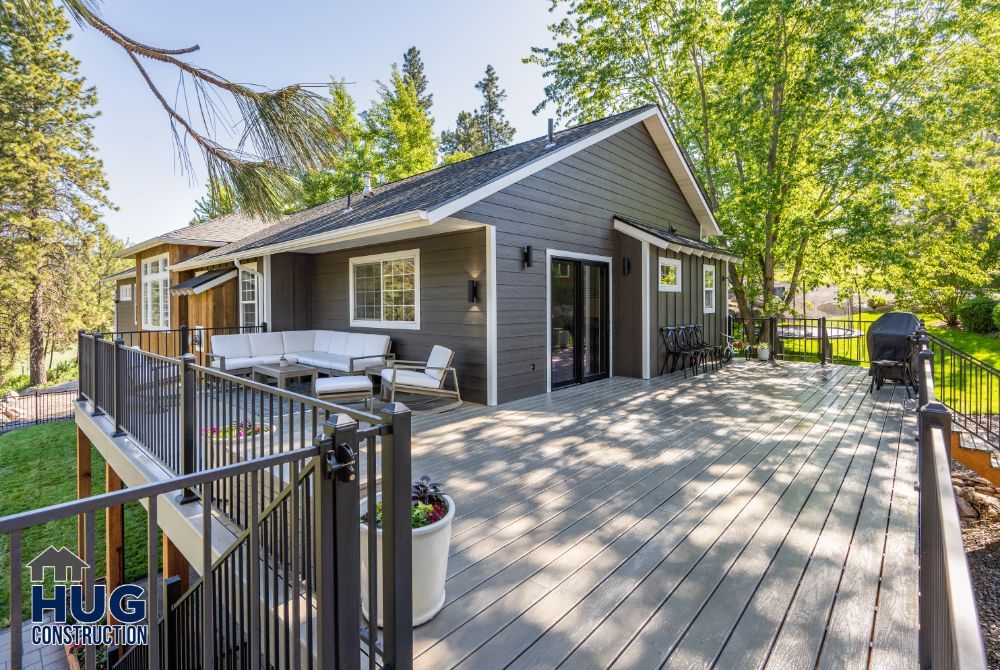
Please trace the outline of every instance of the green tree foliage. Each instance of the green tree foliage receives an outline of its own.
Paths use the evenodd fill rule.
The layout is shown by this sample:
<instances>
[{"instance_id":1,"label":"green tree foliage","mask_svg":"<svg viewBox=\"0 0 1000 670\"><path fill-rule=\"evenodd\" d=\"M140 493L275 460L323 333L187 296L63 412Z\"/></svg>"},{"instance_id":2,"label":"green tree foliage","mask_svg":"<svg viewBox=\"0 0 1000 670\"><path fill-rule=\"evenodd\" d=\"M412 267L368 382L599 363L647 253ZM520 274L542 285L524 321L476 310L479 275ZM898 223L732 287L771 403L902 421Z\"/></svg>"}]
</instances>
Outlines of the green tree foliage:
<instances>
[{"instance_id":1,"label":"green tree foliage","mask_svg":"<svg viewBox=\"0 0 1000 670\"><path fill-rule=\"evenodd\" d=\"M273 90L232 82L208 69L191 64L186 58L199 49L198 45L177 49L160 48L131 39L101 18L98 0L61 0L79 24L90 26L124 50L154 97L168 115L182 169L190 171L192 167L187 145L189 139L201 152L210 181L229 192L241 211L266 217L278 216L289 201L294 200L299 182L288 176L319 168L330 151L337 129L329 127L321 97L300 85L292 85ZM145 64L151 62L173 69L180 75L180 99L171 103L158 87ZM49 11L50 0L3 0L0 4L0 16L39 17ZM216 127L232 128L227 106L218 104L222 96L230 98L240 118L242 133L233 147L227 147L216 138Z\"/></svg>"},{"instance_id":2,"label":"green tree foliage","mask_svg":"<svg viewBox=\"0 0 1000 670\"><path fill-rule=\"evenodd\" d=\"M429 85L420 52L416 47L412 46L404 53L402 71L404 81L414 89L421 108L429 115L433 100L433 95L428 92Z\"/></svg>"},{"instance_id":3,"label":"green tree foliage","mask_svg":"<svg viewBox=\"0 0 1000 670\"><path fill-rule=\"evenodd\" d=\"M498 75L492 65L488 65L483 79L476 84L476 89L482 93L483 101L479 109L473 112L463 111L458 114L454 130L444 130L441 135L441 151L444 156L444 163L456 162L456 155L469 154L473 156L489 152L508 145L515 135L516 131L507 120L502 105L507 96L505 90L500 87Z\"/></svg>"},{"instance_id":4,"label":"green tree foliage","mask_svg":"<svg viewBox=\"0 0 1000 670\"><path fill-rule=\"evenodd\" d=\"M433 122L422 107L415 88L405 80L398 67L394 65L388 83L379 82L378 96L363 115L365 140L371 153L373 172L382 184L434 168L437 144L433 130Z\"/></svg>"},{"instance_id":5,"label":"green tree foliage","mask_svg":"<svg viewBox=\"0 0 1000 670\"><path fill-rule=\"evenodd\" d=\"M234 213L235 209L231 194L225 187L210 181L206 184L206 194L195 202L193 217L190 223L192 225L205 222L230 214Z\"/></svg>"},{"instance_id":6,"label":"green tree foliage","mask_svg":"<svg viewBox=\"0 0 1000 670\"><path fill-rule=\"evenodd\" d=\"M807 275L818 281L827 262L835 259L846 272L858 274L861 261L877 263L893 254L865 256L899 235L892 229L903 206L899 190L912 188L918 146L945 144L967 134L979 113L951 106L958 96L973 109L996 108L995 37L995 26L985 23L976 3L882 0L874 3L846 0L834 3L775 3L759 0L722 4L700 0L634 3L621 0L554 0L568 15L550 28L557 44L550 48L536 48L528 60L542 65L551 79L545 94L561 115L584 121L651 102L657 104L694 166L731 249L747 260L730 268L730 284L744 317L760 306L772 313L788 311ZM771 296L778 276L792 283L783 301Z\"/></svg>"},{"instance_id":7,"label":"green tree foliage","mask_svg":"<svg viewBox=\"0 0 1000 670\"><path fill-rule=\"evenodd\" d=\"M110 314L109 288L101 285L100 274L114 264L109 257L118 248L100 220L100 210L110 206L102 163L95 155L92 121L96 115L96 92L78 75L78 64L64 48L69 26L61 11L47 1L38 3L33 14L27 15L7 3L0 15L0 266L4 280L0 295L0 320L6 327L0 329L0 376L8 372L27 335L32 383L45 383L47 349L55 345L70 343L74 329L93 325L98 314Z\"/></svg>"}]
</instances>

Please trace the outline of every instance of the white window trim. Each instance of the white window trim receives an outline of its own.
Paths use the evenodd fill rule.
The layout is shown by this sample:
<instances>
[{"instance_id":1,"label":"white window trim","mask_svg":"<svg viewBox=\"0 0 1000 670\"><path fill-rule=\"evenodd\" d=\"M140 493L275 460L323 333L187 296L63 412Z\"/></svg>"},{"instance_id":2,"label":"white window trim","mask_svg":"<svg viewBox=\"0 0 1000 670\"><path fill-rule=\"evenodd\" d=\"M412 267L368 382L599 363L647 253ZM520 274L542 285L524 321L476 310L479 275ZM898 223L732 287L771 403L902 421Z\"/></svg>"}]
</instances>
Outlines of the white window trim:
<instances>
[{"instance_id":1,"label":"white window trim","mask_svg":"<svg viewBox=\"0 0 1000 670\"><path fill-rule=\"evenodd\" d=\"M143 329L152 330L170 330L170 274L169 253L143 258L140 267L140 285L142 293L141 312L141 320ZM154 325L146 318L152 314L147 308L151 309L152 288L147 296L145 289L148 283L151 287L153 282L165 282L166 291L162 291L163 287L161 284L160 325ZM151 262L160 261L161 270L154 274L146 274L146 268Z\"/></svg>"},{"instance_id":2,"label":"white window trim","mask_svg":"<svg viewBox=\"0 0 1000 670\"><path fill-rule=\"evenodd\" d=\"M682 270L682 261L679 259L660 257L659 259L656 279L659 292L678 293L682 292L683 281ZM659 281L662 274L662 268L665 266L671 266L675 268L675 272L677 279L677 284L674 286L665 286Z\"/></svg>"},{"instance_id":3,"label":"white window trim","mask_svg":"<svg viewBox=\"0 0 1000 670\"><path fill-rule=\"evenodd\" d=\"M349 258L349 305L350 327L361 328L408 330L420 330L421 312L420 249L414 249L366 256ZM414 321L408 322L359 319L355 318L355 266L361 264L387 261L410 257L414 259Z\"/></svg>"},{"instance_id":4,"label":"white window trim","mask_svg":"<svg viewBox=\"0 0 1000 670\"><path fill-rule=\"evenodd\" d=\"M241 265L237 277L237 285L239 310L239 321L241 327L254 327L259 326L262 321L262 303L261 298L263 279L262 274L256 271L256 264L249 264ZM243 305L250 303L243 299L243 273L251 274L255 279L254 294L253 301L256 319L256 323L245 323Z\"/></svg>"},{"instance_id":5,"label":"white window trim","mask_svg":"<svg viewBox=\"0 0 1000 670\"><path fill-rule=\"evenodd\" d=\"M716 294L718 279L715 265L704 264L703 269L703 313L708 314L714 314L716 311L717 292ZM704 278L711 273L713 280L712 287L708 288ZM712 294L711 306L709 307L705 298L710 290Z\"/></svg>"}]
</instances>

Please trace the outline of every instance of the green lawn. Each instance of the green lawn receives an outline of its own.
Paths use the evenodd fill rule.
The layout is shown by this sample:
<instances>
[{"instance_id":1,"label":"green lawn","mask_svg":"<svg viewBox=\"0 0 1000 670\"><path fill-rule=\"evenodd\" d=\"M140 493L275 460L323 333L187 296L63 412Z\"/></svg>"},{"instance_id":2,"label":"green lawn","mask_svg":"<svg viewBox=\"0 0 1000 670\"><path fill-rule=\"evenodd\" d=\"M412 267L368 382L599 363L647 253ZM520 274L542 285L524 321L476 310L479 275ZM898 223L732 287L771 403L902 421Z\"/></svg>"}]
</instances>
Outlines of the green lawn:
<instances>
[{"instance_id":1,"label":"green lawn","mask_svg":"<svg viewBox=\"0 0 1000 670\"><path fill-rule=\"evenodd\" d=\"M1000 376L990 374L977 368L957 366L954 358L944 358L936 350L936 389L938 399L957 411L972 415L1000 413ZM923 319L928 330L931 334L993 368L1000 369L1000 336L969 333L959 328L949 328L937 317L924 314L918 316ZM831 339L834 364L868 365L866 342L863 338ZM819 344L816 340L798 339L784 339L782 343L785 360L818 361ZM866 331L871 322L878 318L881 313L867 312L862 315L860 328L858 319L828 317L828 328L840 327ZM795 324L794 318L785 323Z\"/></svg>"},{"instance_id":2,"label":"green lawn","mask_svg":"<svg viewBox=\"0 0 1000 670\"><path fill-rule=\"evenodd\" d=\"M76 499L75 460L75 424L71 421L56 423L19 429L0 436L0 516L7 515ZM146 512L137 502L125 508L125 561L126 581L135 580L146 576ZM57 547L66 546L76 551L76 518L71 518L34 527L24 532L22 542L22 558L26 563L51 544ZM8 626L10 617L9 586L10 565L8 536L4 535L0 537L0 627ZM96 516L96 538L97 576L102 575L105 569L104 550L104 515L99 512ZM105 491L105 464L98 452L93 450L93 485L95 494ZM29 594L28 574L25 570L23 593ZM25 615L31 614L26 600Z\"/></svg>"}]
</instances>

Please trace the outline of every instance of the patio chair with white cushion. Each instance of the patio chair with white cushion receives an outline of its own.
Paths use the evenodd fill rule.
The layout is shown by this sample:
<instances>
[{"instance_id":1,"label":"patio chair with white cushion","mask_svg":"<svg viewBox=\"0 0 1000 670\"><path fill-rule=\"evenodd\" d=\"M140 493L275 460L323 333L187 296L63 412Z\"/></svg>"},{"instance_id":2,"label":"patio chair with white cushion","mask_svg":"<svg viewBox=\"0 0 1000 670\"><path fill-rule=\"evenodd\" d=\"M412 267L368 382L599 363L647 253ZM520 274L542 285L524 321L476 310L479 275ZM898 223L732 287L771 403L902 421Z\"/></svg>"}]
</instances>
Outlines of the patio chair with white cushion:
<instances>
[{"instance_id":1,"label":"patio chair with white cushion","mask_svg":"<svg viewBox=\"0 0 1000 670\"><path fill-rule=\"evenodd\" d=\"M426 362L397 360L384 369L381 374L382 389L381 393L384 400L388 394L388 401L393 402L397 392L419 395L454 398L458 405L462 403L455 369L452 365L455 352L445 347L434 345ZM445 388L449 377L454 389Z\"/></svg>"}]
</instances>

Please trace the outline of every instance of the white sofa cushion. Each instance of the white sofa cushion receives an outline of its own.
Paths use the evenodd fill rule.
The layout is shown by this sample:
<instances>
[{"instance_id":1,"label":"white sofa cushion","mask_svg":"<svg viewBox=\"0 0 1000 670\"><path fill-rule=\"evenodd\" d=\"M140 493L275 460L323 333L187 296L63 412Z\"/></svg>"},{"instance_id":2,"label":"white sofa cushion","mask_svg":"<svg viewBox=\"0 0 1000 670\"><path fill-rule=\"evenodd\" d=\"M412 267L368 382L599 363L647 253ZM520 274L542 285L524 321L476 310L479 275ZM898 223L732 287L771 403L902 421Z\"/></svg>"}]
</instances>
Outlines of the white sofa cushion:
<instances>
[{"instance_id":1,"label":"white sofa cushion","mask_svg":"<svg viewBox=\"0 0 1000 670\"><path fill-rule=\"evenodd\" d=\"M314 350L315 335L315 331L309 330L301 331L286 331L282 332L284 352L287 354L291 352L305 352Z\"/></svg>"},{"instance_id":2,"label":"white sofa cushion","mask_svg":"<svg viewBox=\"0 0 1000 670\"><path fill-rule=\"evenodd\" d=\"M349 358L341 354L333 354L326 352L314 352L305 352L298 354L298 362L305 365L342 372L349 372Z\"/></svg>"},{"instance_id":3,"label":"white sofa cushion","mask_svg":"<svg viewBox=\"0 0 1000 670\"><path fill-rule=\"evenodd\" d=\"M325 347L319 350L337 354L347 354L347 343L349 335L347 332L341 331L329 331L329 338Z\"/></svg>"},{"instance_id":4,"label":"white sofa cushion","mask_svg":"<svg viewBox=\"0 0 1000 670\"><path fill-rule=\"evenodd\" d=\"M388 352L389 344L389 336L378 334L370 334L366 336L364 347L363 355L368 356L382 356Z\"/></svg>"},{"instance_id":5,"label":"white sofa cushion","mask_svg":"<svg viewBox=\"0 0 1000 670\"><path fill-rule=\"evenodd\" d=\"M381 372L383 380L388 383L392 383L394 378L393 374L395 371L395 383L399 385L412 386L432 389L436 389L440 387L440 380L432 377L428 374L423 372L411 370L395 370L391 368L387 368Z\"/></svg>"},{"instance_id":6,"label":"white sofa cushion","mask_svg":"<svg viewBox=\"0 0 1000 670\"><path fill-rule=\"evenodd\" d=\"M259 365L278 364L282 355L278 355L274 355L251 357L226 357L225 362L225 370L229 371L252 368L254 366ZM298 362L295 355L286 355L286 359L292 364ZM211 362L212 367L219 368L219 361L216 359Z\"/></svg>"},{"instance_id":7,"label":"white sofa cushion","mask_svg":"<svg viewBox=\"0 0 1000 670\"><path fill-rule=\"evenodd\" d=\"M252 355L250 344L249 335L243 334L233 334L231 335L213 335L211 338L212 353L228 358L231 357L248 357Z\"/></svg>"},{"instance_id":8,"label":"white sofa cushion","mask_svg":"<svg viewBox=\"0 0 1000 670\"><path fill-rule=\"evenodd\" d=\"M315 390L317 395L322 395L325 393L342 393L355 391L359 391L371 393L372 389L372 382L366 375L358 375L356 376L344 376L321 378L316 379Z\"/></svg>"},{"instance_id":9,"label":"white sofa cushion","mask_svg":"<svg viewBox=\"0 0 1000 670\"><path fill-rule=\"evenodd\" d=\"M365 355L365 346L367 342L368 334L351 332L348 336L345 350L340 353L345 353L350 357Z\"/></svg>"},{"instance_id":10,"label":"white sofa cushion","mask_svg":"<svg viewBox=\"0 0 1000 670\"><path fill-rule=\"evenodd\" d=\"M283 335L279 332L270 332L268 333L256 333L249 335L251 351L252 356L256 357L261 356L281 355L285 353Z\"/></svg>"},{"instance_id":11,"label":"white sofa cushion","mask_svg":"<svg viewBox=\"0 0 1000 670\"><path fill-rule=\"evenodd\" d=\"M452 350L439 345L434 345L428 358L427 367L430 368L444 368L449 366L453 355ZM444 369L435 370L429 369L425 373L432 377L438 382L444 374Z\"/></svg>"}]
</instances>

